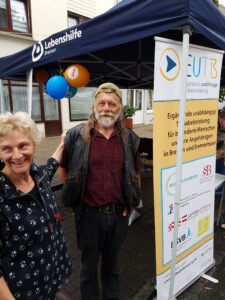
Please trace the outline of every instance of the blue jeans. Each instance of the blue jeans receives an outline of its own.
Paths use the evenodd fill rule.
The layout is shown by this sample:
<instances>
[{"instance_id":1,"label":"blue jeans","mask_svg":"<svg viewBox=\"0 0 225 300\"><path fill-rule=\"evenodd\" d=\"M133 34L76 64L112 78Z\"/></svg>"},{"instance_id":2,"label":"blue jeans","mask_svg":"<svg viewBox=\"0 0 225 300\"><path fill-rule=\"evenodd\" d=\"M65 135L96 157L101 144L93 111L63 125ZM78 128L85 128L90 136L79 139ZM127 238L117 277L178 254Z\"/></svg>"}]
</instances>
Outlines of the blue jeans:
<instances>
[{"instance_id":1,"label":"blue jeans","mask_svg":"<svg viewBox=\"0 0 225 300\"><path fill-rule=\"evenodd\" d=\"M128 226L128 217L123 217L121 213L106 214L96 211L85 211L77 223L77 228L78 244L81 250L80 286L82 300L99 300L100 296L98 278L98 263L101 254L101 272L102 300L119 300L119 279L118 258L120 246L126 235Z\"/></svg>"}]
</instances>

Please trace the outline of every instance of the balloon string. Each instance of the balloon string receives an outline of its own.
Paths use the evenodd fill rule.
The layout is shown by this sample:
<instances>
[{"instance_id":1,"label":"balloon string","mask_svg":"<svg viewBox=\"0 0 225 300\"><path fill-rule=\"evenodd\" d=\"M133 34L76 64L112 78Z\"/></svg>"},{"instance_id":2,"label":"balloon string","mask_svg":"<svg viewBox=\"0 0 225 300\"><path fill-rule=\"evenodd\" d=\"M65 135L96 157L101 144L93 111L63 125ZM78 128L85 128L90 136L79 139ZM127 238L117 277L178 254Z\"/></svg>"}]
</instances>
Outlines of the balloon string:
<instances>
[{"instance_id":1,"label":"balloon string","mask_svg":"<svg viewBox=\"0 0 225 300\"><path fill-rule=\"evenodd\" d=\"M57 70L60 75L63 76L64 72L64 71L60 64L59 65L59 69Z\"/></svg>"}]
</instances>

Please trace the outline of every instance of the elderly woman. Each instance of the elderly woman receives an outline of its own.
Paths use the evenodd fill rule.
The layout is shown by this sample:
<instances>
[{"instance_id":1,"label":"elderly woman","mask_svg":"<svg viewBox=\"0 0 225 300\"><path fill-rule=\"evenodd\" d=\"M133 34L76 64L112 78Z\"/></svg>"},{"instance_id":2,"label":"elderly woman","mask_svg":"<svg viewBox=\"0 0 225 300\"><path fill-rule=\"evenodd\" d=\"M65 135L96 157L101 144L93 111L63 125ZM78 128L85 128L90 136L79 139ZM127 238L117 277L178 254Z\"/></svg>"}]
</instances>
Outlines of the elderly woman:
<instances>
[{"instance_id":1,"label":"elderly woman","mask_svg":"<svg viewBox=\"0 0 225 300\"><path fill-rule=\"evenodd\" d=\"M26 113L18 112L14 114L8 113L0 115L0 157L2 161L3 168L0 172L0 299L3 300L19 299L23 300L30 299L34 300L39 299L54 299L57 292L67 280L71 273L71 263L69 258L55 201L50 186L50 182L58 167L58 162L61 158L61 154L64 147L64 143L63 139L51 158L49 158L46 164L39 167L33 163L33 158L35 153L36 143L40 141L40 135L36 125L32 119Z\"/></svg>"}]
</instances>

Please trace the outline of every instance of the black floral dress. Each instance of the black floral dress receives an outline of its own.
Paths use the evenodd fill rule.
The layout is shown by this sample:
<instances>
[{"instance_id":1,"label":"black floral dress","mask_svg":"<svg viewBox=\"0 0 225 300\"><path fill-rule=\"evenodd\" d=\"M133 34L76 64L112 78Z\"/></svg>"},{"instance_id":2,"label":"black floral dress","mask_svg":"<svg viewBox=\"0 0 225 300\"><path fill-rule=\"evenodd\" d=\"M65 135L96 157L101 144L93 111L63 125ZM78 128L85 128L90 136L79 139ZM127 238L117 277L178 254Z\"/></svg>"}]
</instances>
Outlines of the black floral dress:
<instances>
[{"instance_id":1,"label":"black floral dress","mask_svg":"<svg viewBox=\"0 0 225 300\"><path fill-rule=\"evenodd\" d=\"M58 163L54 158L50 158L45 165L38 167L32 163L30 173L35 182L37 197L32 193L25 194L18 190L1 171L0 174L0 276L4 276L9 288L16 299L28 300L46 300L55 298L55 293L65 284L72 272L72 268L67 249L56 205L50 185L51 180L58 167Z\"/></svg>"}]
</instances>

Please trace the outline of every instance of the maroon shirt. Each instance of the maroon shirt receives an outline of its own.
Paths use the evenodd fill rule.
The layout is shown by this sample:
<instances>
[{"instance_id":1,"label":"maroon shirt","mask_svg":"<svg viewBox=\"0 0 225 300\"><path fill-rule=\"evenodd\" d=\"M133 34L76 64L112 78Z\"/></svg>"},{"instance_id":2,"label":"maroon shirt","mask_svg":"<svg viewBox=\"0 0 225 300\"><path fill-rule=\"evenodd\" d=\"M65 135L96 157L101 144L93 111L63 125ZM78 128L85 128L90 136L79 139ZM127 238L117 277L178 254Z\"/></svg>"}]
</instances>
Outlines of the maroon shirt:
<instances>
[{"instance_id":1,"label":"maroon shirt","mask_svg":"<svg viewBox=\"0 0 225 300\"><path fill-rule=\"evenodd\" d=\"M84 198L85 203L90 206L100 206L115 203L113 204L123 205L122 185L123 183L124 153L122 139L117 135L115 130L112 134L109 139L105 138L100 132L92 128L91 131L91 139L89 156L88 173L86 190ZM139 151L137 151L135 159L135 166L136 170L140 170L142 167ZM64 150L63 158L60 165L65 168L67 164L67 156Z\"/></svg>"}]
</instances>

